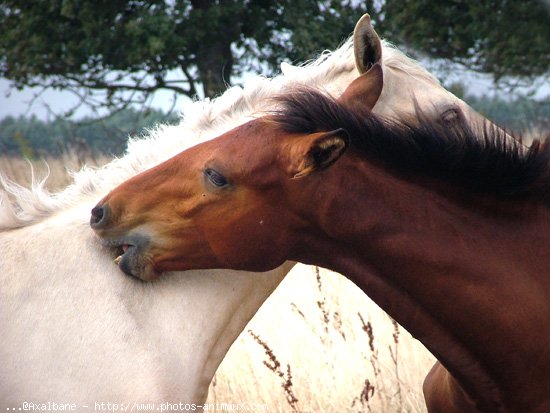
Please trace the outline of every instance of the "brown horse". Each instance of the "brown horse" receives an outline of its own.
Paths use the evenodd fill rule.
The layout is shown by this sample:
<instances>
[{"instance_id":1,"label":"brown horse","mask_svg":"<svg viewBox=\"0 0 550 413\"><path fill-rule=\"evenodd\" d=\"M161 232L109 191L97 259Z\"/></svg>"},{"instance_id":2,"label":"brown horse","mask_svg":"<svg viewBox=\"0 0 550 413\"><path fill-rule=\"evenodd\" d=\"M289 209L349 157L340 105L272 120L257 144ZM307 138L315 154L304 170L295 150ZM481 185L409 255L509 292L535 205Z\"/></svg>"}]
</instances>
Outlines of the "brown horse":
<instances>
[{"instance_id":1,"label":"brown horse","mask_svg":"<svg viewBox=\"0 0 550 413\"><path fill-rule=\"evenodd\" d=\"M117 187L92 210L91 224L106 245L121 248L120 269L147 281L165 271L198 268L228 268L263 271L290 260L323 266L346 275L435 354L447 370L438 363L425 380L425 396L430 413L546 413L550 411L550 262L546 251L550 236L550 146L535 144L528 150L491 127L481 132L469 129L462 120L453 125L424 118L420 125L395 123L376 117L366 106L375 104L368 76L363 75L336 101L314 91L300 91L282 99L280 112L249 122L220 137L190 149Z\"/></svg>"}]
</instances>

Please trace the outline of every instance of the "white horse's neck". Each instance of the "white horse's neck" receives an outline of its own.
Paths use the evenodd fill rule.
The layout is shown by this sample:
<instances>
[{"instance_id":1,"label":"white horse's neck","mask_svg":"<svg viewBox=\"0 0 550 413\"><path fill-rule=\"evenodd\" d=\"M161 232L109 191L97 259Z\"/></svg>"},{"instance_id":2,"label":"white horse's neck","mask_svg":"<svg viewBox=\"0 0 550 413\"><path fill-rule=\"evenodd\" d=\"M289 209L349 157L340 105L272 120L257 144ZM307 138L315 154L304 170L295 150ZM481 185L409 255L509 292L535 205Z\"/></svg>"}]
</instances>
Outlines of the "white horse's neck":
<instances>
[{"instance_id":1,"label":"white horse's neck","mask_svg":"<svg viewBox=\"0 0 550 413\"><path fill-rule=\"evenodd\" d=\"M230 271L196 271L166 276L154 283L143 283L122 274L113 263L110 254L97 243L86 222L89 206L84 203L30 226L14 231L0 233L0 249L2 253L0 264L0 320L4 344L0 347L0 408L16 406L26 400L47 402L54 395L62 396L67 402L85 404L100 400L120 402L142 400L147 397L149 401L185 401L201 403L206 399L208 386L221 360L242 329L293 265L288 264L269 273L255 275Z\"/></svg>"}]
</instances>

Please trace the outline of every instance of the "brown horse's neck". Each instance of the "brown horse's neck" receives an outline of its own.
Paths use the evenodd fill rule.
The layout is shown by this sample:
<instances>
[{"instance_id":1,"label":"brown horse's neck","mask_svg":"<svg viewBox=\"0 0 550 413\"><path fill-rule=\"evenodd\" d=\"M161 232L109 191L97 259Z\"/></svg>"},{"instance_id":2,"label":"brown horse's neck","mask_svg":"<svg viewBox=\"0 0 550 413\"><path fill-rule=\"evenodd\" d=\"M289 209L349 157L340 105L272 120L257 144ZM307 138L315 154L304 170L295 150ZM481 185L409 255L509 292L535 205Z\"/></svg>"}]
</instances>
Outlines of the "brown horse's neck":
<instances>
[{"instance_id":1,"label":"brown horse's neck","mask_svg":"<svg viewBox=\"0 0 550 413\"><path fill-rule=\"evenodd\" d=\"M485 412L530 412L549 399L550 372L550 261L546 252L550 236L549 215L544 206L532 206L520 213L510 207L476 196L452 195L442 187L435 191L422 184L399 178L349 154L331 172L323 175L321 185L329 190L314 190L319 198L308 204L315 207L315 216L307 218L317 226L316 231L296 248L295 260L321 265L346 275L433 352ZM527 382L518 382L518 377L530 377ZM490 202L499 210L491 213Z\"/></svg>"}]
</instances>

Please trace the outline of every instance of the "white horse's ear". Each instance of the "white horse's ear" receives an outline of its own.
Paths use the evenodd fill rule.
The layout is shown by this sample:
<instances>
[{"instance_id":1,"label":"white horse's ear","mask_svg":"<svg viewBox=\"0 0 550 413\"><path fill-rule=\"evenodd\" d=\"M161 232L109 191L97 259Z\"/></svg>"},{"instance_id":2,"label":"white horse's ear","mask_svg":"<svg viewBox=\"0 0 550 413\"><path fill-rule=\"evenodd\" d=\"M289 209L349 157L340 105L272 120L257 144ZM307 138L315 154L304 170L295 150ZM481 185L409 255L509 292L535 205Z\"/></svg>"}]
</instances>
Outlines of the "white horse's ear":
<instances>
[{"instance_id":1,"label":"white horse's ear","mask_svg":"<svg viewBox=\"0 0 550 413\"><path fill-rule=\"evenodd\" d=\"M330 132L313 134L297 140L296 144L291 153L291 165L296 165L291 168L291 176L295 179L304 177L318 171L323 170L329 167L337 161L347 149L349 140L348 133L342 128Z\"/></svg>"},{"instance_id":2,"label":"white horse's ear","mask_svg":"<svg viewBox=\"0 0 550 413\"><path fill-rule=\"evenodd\" d=\"M372 110L381 95L383 87L383 73L381 65L379 63L375 63L368 71L360 76L351 83L344 92L339 99L340 102L348 107L366 107Z\"/></svg>"},{"instance_id":3,"label":"white horse's ear","mask_svg":"<svg viewBox=\"0 0 550 413\"><path fill-rule=\"evenodd\" d=\"M356 25L353 36L354 46L354 52L357 70L361 73L366 73L375 63L381 63L382 55L382 48L380 39L376 32L372 26L369 14L364 14Z\"/></svg>"}]
</instances>

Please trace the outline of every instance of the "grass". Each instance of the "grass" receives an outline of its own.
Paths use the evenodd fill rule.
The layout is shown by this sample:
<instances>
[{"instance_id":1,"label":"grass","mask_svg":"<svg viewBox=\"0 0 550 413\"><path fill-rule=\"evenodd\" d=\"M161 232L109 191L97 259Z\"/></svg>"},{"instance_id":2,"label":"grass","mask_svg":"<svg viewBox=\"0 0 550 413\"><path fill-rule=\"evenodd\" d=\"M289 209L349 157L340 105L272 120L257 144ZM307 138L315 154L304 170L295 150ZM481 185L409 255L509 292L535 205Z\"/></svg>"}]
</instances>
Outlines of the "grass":
<instances>
[{"instance_id":1,"label":"grass","mask_svg":"<svg viewBox=\"0 0 550 413\"><path fill-rule=\"evenodd\" d=\"M0 173L5 177L24 186L29 186L31 182L33 174L40 179L48 176L46 185L50 191L57 191L62 189L71 183L70 171L77 171L85 164L91 166L97 166L102 165L108 162L109 158L105 156L96 157L89 155L77 155L73 153L66 153L59 157L49 157L33 160L28 160L21 158L0 155Z\"/></svg>"},{"instance_id":2,"label":"grass","mask_svg":"<svg viewBox=\"0 0 550 413\"><path fill-rule=\"evenodd\" d=\"M208 403L266 403L275 412L336 412L414 413L426 411L421 389L424 377L435 361L429 352L381 310L353 284L339 274L298 264L261 308L232 347L222 363L210 388Z\"/></svg>"},{"instance_id":3,"label":"grass","mask_svg":"<svg viewBox=\"0 0 550 413\"><path fill-rule=\"evenodd\" d=\"M297 265L260 309L231 348L221 365L210 387L208 403L265 404L269 412L336 412L417 413L426 411L421 390L422 382L434 360L424 347L403 330L350 281L333 272L303 265ZM52 191L65 187L70 181L67 170L78 170L84 161L89 164L96 165L107 162L107 158L79 160L73 153L58 159L48 158L49 174L47 185ZM0 171L6 176L23 185L29 185L31 178L29 161L0 156ZM47 164L42 160L31 162L36 175L43 178L48 172Z\"/></svg>"}]
</instances>

